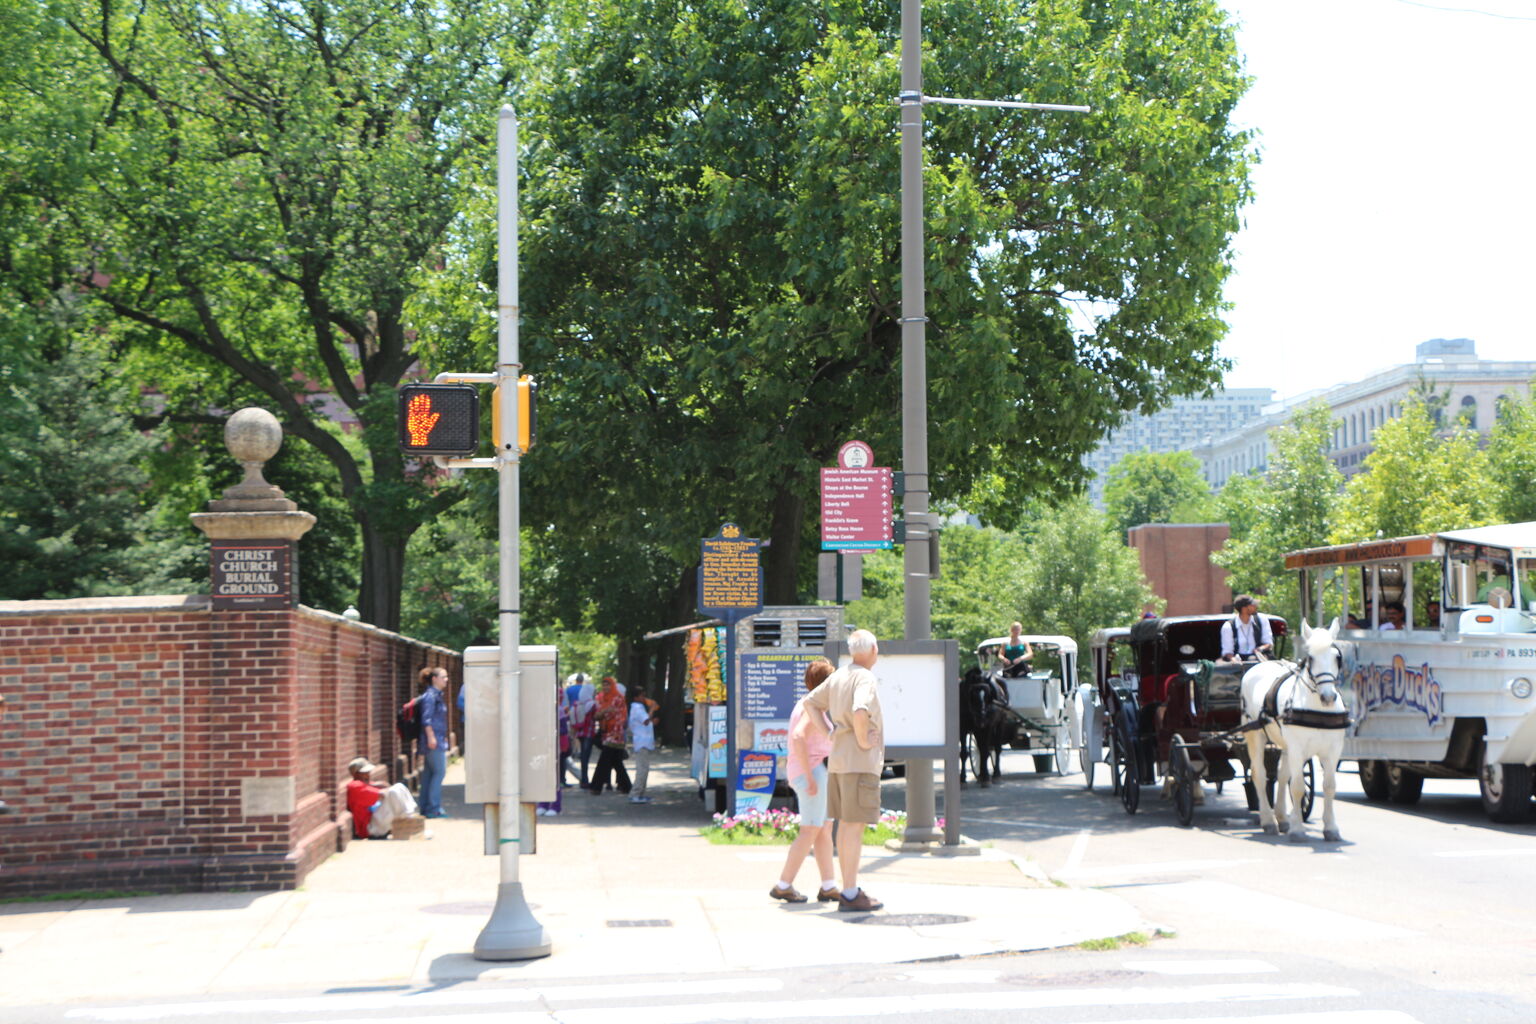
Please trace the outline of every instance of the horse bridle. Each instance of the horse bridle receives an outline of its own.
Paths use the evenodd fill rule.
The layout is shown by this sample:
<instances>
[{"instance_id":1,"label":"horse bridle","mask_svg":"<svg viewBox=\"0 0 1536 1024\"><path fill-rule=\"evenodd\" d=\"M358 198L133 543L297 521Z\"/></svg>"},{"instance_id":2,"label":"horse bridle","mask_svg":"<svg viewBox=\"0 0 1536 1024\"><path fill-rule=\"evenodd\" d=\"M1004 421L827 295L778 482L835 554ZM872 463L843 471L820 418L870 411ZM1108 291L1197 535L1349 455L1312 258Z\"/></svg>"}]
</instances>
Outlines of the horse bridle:
<instances>
[{"instance_id":1,"label":"horse bridle","mask_svg":"<svg viewBox=\"0 0 1536 1024\"><path fill-rule=\"evenodd\" d=\"M1299 675L1304 686L1315 695L1320 696L1320 686L1325 683L1333 683L1336 687L1339 682L1337 674L1331 673L1314 674L1312 663L1316 656L1309 653L1304 660L1304 665ZM1329 649L1336 655L1339 665L1343 664L1344 658L1342 650L1335 644Z\"/></svg>"}]
</instances>

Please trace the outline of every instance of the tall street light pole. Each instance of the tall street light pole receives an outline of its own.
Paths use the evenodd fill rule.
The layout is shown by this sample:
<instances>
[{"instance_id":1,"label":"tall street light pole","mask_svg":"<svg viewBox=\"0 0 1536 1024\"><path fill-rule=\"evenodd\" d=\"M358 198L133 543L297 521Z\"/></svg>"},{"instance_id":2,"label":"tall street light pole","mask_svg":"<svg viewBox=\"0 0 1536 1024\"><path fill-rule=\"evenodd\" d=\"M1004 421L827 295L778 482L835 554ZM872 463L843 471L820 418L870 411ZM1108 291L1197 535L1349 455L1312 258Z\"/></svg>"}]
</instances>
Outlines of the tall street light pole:
<instances>
[{"instance_id":1,"label":"tall street light pole","mask_svg":"<svg viewBox=\"0 0 1536 1024\"><path fill-rule=\"evenodd\" d=\"M929 512L929 482L927 446L926 315L924 268L924 205L922 165L923 104L931 103L1090 113L1088 106L926 97L922 93L921 0L901 0L901 270L902 284L901 317L904 514L907 530L904 558L904 636L906 640L931 640L931 545L935 543L936 517ZM944 837L935 827L935 798L932 760L906 762L907 820L903 843L932 843Z\"/></svg>"}]
</instances>

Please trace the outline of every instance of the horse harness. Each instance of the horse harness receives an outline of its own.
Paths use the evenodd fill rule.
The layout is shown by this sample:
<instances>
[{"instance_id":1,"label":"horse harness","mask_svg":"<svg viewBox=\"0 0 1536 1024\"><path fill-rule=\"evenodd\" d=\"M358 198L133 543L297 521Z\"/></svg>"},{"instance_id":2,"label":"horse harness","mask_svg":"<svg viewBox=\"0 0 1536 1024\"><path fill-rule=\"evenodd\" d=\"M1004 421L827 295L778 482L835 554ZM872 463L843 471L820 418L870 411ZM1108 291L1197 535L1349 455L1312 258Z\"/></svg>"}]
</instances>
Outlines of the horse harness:
<instances>
[{"instance_id":1,"label":"horse harness","mask_svg":"<svg viewBox=\"0 0 1536 1024\"><path fill-rule=\"evenodd\" d=\"M1277 678L1266 693L1258 720L1241 725L1238 730L1244 732L1262 728L1272 723L1317 729L1345 729L1349 723L1349 714L1346 706L1339 711L1327 711L1289 706L1279 708L1279 692L1282 685L1293 677L1299 677L1303 685L1316 694L1321 681L1337 681L1333 674L1327 674L1321 679L1310 673L1310 657L1308 658L1309 670L1303 673L1298 665L1292 664L1288 670Z\"/></svg>"}]
</instances>

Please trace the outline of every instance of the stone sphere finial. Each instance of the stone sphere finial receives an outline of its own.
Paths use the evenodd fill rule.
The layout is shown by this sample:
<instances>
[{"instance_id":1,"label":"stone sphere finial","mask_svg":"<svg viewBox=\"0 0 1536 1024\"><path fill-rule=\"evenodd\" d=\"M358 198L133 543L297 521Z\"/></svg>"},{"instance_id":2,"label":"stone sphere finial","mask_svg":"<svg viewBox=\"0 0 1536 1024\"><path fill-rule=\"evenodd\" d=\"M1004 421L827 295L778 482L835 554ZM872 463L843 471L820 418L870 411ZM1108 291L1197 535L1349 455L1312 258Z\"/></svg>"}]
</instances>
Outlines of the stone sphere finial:
<instances>
[{"instance_id":1,"label":"stone sphere finial","mask_svg":"<svg viewBox=\"0 0 1536 1024\"><path fill-rule=\"evenodd\" d=\"M227 450L244 466L244 479L237 485L226 490L223 497L227 500L274 500L283 498L283 491L265 481L262 471L264 464L278 453L282 443L283 431L278 419L264 408L248 407L235 412L227 421L224 433Z\"/></svg>"}]
</instances>

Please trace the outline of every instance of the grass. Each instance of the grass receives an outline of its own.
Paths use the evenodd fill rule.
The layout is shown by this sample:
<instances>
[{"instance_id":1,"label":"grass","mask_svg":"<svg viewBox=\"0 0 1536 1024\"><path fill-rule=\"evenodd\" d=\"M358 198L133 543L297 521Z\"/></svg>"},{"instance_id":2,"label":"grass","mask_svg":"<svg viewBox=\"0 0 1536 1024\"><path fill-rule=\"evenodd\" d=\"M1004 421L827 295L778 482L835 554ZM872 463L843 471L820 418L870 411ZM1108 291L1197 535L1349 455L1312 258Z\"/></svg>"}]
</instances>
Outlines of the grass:
<instances>
[{"instance_id":1,"label":"grass","mask_svg":"<svg viewBox=\"0 0 1536 1024\"><path fill-rule=\"evenodd\" d=\"M1126 946L1144 947L1150 943L1151 939L1146 933L1137 931L1124 934L1119 936L1088 940L1079 944L1078 948L1091 951L1111 951L1120 949Z\"/></svg>"}]
</instances>

